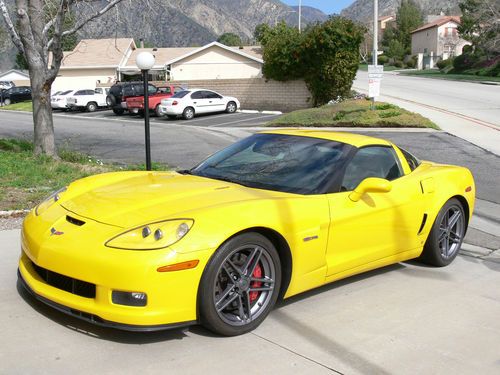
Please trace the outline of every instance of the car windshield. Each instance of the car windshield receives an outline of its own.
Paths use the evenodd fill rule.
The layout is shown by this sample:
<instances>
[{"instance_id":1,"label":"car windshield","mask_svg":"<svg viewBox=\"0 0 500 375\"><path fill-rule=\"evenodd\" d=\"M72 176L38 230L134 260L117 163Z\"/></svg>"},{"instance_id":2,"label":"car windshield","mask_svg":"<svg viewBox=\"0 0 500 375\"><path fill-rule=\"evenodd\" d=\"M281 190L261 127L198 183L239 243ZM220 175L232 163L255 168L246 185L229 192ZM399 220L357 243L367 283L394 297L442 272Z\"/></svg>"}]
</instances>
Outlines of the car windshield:
<instances>
[{"instance_id":1,"label":"car windshield","mask_svg":"<svg viewBox=\"0 0 500 375\"><path fill-rule=\"evenodd\" d=\"M186 90L184 91L182 91L178 92L171 97L172 98L182 98L186 96L186 95L190 93L190 91Z\"/></svg>"},{"instance_id":2,"label":"car windshield","mask_svg":"<svg viewBox=\"0 0 500 375\"><path fill-rule=\"evenodd\" d=\"M343 143L317 138L276 134L257 134L231 145L210 157L189 172L195 175L237 183L249 187L301 194L317 194L325 191L342 169L348 153L354 147Z\"/></svg>"}]
</instances>

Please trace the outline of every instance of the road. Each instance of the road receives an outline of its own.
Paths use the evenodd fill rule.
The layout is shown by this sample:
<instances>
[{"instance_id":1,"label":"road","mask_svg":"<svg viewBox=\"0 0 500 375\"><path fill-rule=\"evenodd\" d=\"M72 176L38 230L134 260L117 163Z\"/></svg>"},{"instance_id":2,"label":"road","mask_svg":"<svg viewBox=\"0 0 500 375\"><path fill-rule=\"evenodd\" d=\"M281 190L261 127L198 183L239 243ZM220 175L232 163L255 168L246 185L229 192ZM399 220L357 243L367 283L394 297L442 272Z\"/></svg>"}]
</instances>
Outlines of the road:
<instances>
[{"instance_id":1,"label":"road","mask_svg":"<svg viewBox=\"0 0 500 375\"><path fill-rule=\"evenodd\" d=\"M16 282L16 270L20 247L18 230L0 232L0 249L2 257L0 264L0 292L2 299L0 306L0 373L5 374L201 374L224 374L241 371L251 374L461 374L498 374L500 370L498 338L500 331L499 307L500 299L500 263L461 255L447 268L426 267L415 262L405 262L344 280L292 298L279 305L257 330L251 333L231 338L216 337L200 327L153 333L129 333L94 326L49 308L28 296Z\"/></svg>"},{"instance_id":2,"label":"road","mask_svg":"<svg viewBox=\"0 0 500 375\"><path fill-rule=\"evenodd\" d=\"M500 155L500 86L416 77L401 75L391 72L386 72L381 84L381 96L377 100L386 101L398 105L408 110L420 113L437 123L443 130L468 140L481 147ZM366 91L368 87L368 76L367 72L358 71L353 88L362 92Z\"/></svg>"}]
</instances>

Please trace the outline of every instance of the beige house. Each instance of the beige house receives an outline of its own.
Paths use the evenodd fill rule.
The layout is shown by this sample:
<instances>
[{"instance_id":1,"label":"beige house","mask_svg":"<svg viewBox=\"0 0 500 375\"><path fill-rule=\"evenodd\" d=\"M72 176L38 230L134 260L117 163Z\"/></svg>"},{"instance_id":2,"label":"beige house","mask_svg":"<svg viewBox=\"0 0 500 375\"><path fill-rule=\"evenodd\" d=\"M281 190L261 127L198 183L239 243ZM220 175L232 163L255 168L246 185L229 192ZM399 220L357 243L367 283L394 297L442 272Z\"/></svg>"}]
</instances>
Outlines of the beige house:
<instances>
[{"instance_id":1,"label":"beige house","mask_svg":"<svg viewBox=\"0 0 500 375\"><path fill-rule=\"evenodd\" d=\"M379 17L378 22L378 41L382 40L384 32L389 26L390 28L390 24L396 21L396 17L393 15L388 15L390 16L385 16Z\"/></svg>"},{"instance_id":2,"label":"beige house","mask_svg":"<svg viewBox=\"0 0 500 375\"><path fill-rule=\"evenodd\" d=\"M437 58L446 59L455 56L461 55L463 47L471 43L459 37L457 28L460 23L460 17L456 16L442 16L431 22L426 24L411 32L412 38L412 56L421 53L428 56L433 56Z\"/></svg>"},{"instance_id":3,"label":"beige house","mask_svg":"<svg viewBox=\"0 0 500 375\"><path fill-rule=\"evenodd\" d=\"M213 42L202 47L170 48L141 48L133 51L125 65L119 67L119 79L123 79L123 75L140 74L135 64L137 54L143 51L150 51L155 57L155 65L151 72L152 80L173 80L177 81L222 79L235 79L258 78L262 77L262 67L263 63L261 48L257 46L237 47L230 47L217 42Z\"/></svg>"},{"instance_id":4,"label":"beige house","mask_svg":"<svg viewBox=\"0 0 500 375\"><path fill-rule=\"evenodd\" d=\"M136 48L135 41L131 38L85 39L80 41L73 51L65 52L58 76L53 84L53 90L72 89L90 89L95 88L98 83L108 83L111 85L115 82L118 68L125 63Z\"/></svg>"}]
</instances>

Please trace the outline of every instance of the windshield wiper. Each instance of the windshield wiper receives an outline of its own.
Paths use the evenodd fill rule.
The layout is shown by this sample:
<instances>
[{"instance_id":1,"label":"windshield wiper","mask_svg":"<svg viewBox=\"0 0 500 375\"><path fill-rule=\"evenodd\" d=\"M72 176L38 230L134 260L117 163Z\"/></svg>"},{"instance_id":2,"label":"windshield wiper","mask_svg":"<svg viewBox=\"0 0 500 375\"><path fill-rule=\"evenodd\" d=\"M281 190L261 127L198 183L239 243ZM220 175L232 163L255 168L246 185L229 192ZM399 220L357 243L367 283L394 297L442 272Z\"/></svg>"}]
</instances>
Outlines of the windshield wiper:
<instances>
[{"instance_id":1,"label":"windshield wiper","mask_svg":"<svg viewBox=\"0 0 500 375\"><path fill-rule=\"evenodd\" d=\"M191 175L194 173L190 170L184 169L186 170L180 170L176 171L177 173L185 175Z\"/></svg>"},{"instance_id":2,"label":"windshield wiper","mask_svg":"<svg viewBox=\"0 0 500 375\"><path fill-rule=\"evenodd\" d=\"M232 179L228 177L216 176L203 176L205 177L218 180L232 183L237 184L242 186L246 186L245 184L240 181Z\"/></svg>"}]
</instances>

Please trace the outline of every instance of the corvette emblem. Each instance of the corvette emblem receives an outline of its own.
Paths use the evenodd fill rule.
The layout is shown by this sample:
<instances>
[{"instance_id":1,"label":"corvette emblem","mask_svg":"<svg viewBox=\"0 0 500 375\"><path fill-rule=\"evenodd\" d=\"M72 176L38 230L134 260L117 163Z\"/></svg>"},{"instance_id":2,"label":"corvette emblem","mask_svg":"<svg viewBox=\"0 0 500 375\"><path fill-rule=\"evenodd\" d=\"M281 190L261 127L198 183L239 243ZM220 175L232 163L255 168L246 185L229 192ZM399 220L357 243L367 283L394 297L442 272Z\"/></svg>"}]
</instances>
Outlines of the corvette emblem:
<instances>
[{"instance_id":1,"label":"corvette emblem","mask_svg":"<svg viewBox=\"0 0 500 375\"><path fill-rule=\"evenodd\" d=\"M63 234L65 233L60 231L56 230L53 226L50 231L51 231L51 236L54 235L58 235L58 236Z\"/></svg>"}]
</instances>

